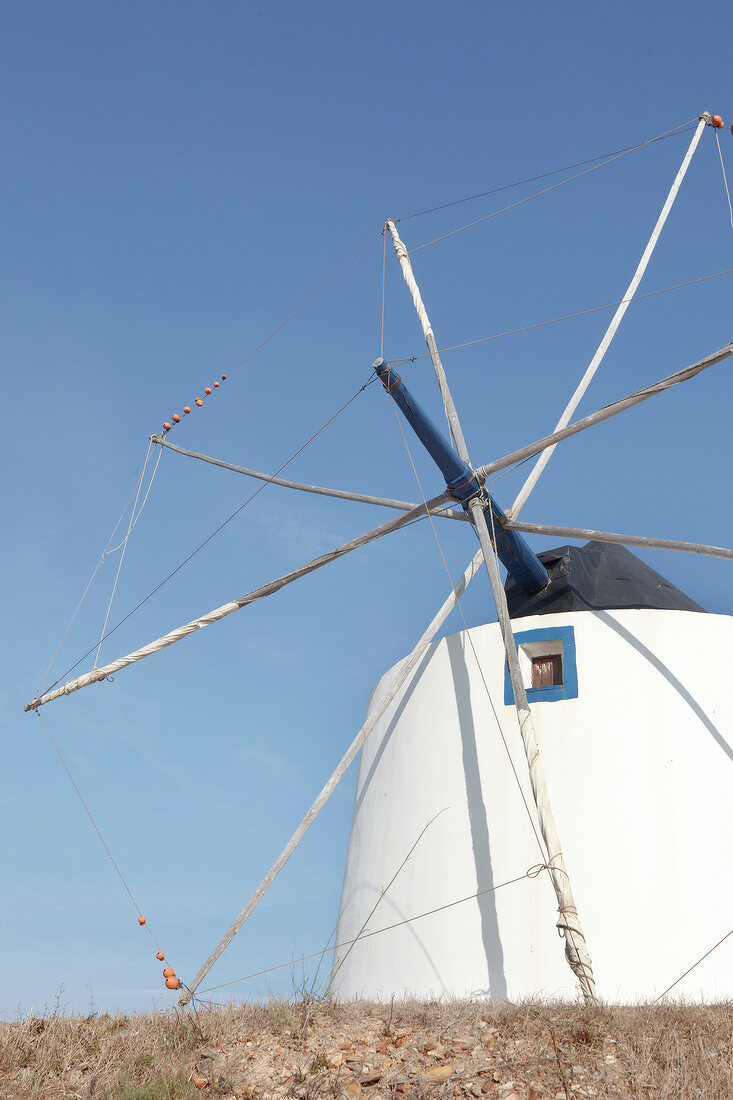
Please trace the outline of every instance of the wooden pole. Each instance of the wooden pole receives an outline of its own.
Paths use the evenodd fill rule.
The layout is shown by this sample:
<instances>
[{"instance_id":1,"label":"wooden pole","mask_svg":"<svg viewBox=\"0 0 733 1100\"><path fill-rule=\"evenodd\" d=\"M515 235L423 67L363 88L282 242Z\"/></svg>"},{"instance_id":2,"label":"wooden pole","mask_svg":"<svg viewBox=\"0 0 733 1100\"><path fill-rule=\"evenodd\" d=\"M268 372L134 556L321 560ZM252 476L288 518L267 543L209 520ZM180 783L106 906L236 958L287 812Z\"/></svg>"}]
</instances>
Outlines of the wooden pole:
<instances>
[{"instance_id":1,"label":"wooden pole","mask_svg":"<svg viewBox=\"0 0 733 1100\"><path fill-rule=\"evenodd\" d=\"M455 589L451 592L409 656L402 664L392 686L379 701L331 776L310 808L286 846L225 934L211 953L179 1000L181 1006L186 1005L191 999L206 975L251 914L291 856L328 800L374 728L415 670L433 639L480 566L482 555L480 550L472 560Z\"/></svg>"},{"instance_id":2,"label":"wooden pole","mask_svg":"<svg viewBox=\"0 0 733 1100\"><path fill-rule=\"evenodd\" d=\"M273 475L240 466L180 447L155 434L149 437L154 443L183 455L268 483L305 492L391 508L402 511L411 511L417 504L387 498L296 482ZM462 510L453 511L441 508L430 511L433 515L465 522L468 518Z\"/></svg>"},{"instance_id":3,"label":"wooden pole","mask_svg":"<svg viewBox=\"0 0 733 1100\"><path fill-rule=\"evenodd\" d=\"M554 446L561 441L657 395L674 386L691 379L706 369L733 355L733 343L729 343L721 349L684 369L609 405L537 441L519 449L497 460L476 468L475 473L480 480L484 480L492 474L515 464Z\"/></svg>"},{"instance_id":4,"label":"wooden pole","mask_svg":"<svg viewBox=\"0 0 733 1100\"><path fill-rule=\"evenodd\" d=\"M518 655L510 622L506 597L499 575L498 564L484 513L485 502L477 495L467 504L478 535L495 602L514 691L520 729L528 764L531 784L541 829L548 851L548 865L560 908L559 928L565 937L565 950L568 963L580 982L585 1000L595 1002L595 987L592 968L579 918L576 910L551 808L529 706L520 673ZM429 347L442 394L446 415L461 458L470 466L467 449L456 410L439 357L426 311L412 271L406 248L400 239L392 222L386 222Z\"/></svg>"},{"instance_id":5,"label":"wooden pole","mask_svg":"<svg viewBox=\"0 0 733 1100\"><path fill-rule=\"evenodd\" d=\"M451 498L448 493L444 493L383 524L316 558L295 570L249 592L242 597L219 607L171 631L143 647L100 668L95 668L60 687L53 689L30 701L23 709L28 712L56 699L103 680L132 665L178 642L199 630L218 622L248 605L272 594L299 579L335 561L354 550L398 529L430 513L432 509L445 503Z\"/></svg>"},{"instance_id":6,"label":"wooden pole","mask_svg":"<svg viewBox=\"0 0 733 1100\"><path fill-rule=\"evenodd\" d=\"M434 335L412 268L408 252L397 232L394 222L388 219L385 225L391 236L394 248L402 270L404 278L412 297L434 368L443 400L445 413L452 438L455 442L458 453L463 460L470 464L468 451L440 358Z\"/></svg>"},{"instance_id":7,"label":"wooden pole","mask_svg":"<svg viewBox=\"0 0 733 1100\"><path fill-rule=\"evenodd\" d=\"M558 431L566 426L588 387L603 359L647 268L648 264L703 132L710 119L709 112L700 116L699 122L691 141L630 284L607 329L589 365L560 418L554 431ZM544 451L532 469L507 515L511 519L517 518L553 453L554 446Z\"/></svg>"},{"instance_id":8,"label":"wooden pole","mask_svg":"<svg viewBox=\"0 0 733 1100\"><path fill-rule=\"evenodd\" d=\"M686 542L598 531L591 529L563 527L551 525L543 525L511 520L504 523L505 528L538 535L588 540L630 546L636 546L648 549L663 549L728 559L733 559L733 549Z\"/></svg>"},{"instance_id":9,"label":"wooden pole","mask_svg":"<svg viewBox=\"0 0 733 1100\"><path fill-rule=\"evenodd\" d=\"M485 502L478 495L467 504L478 535L495 602L514 690L517 713L541 830L548 850L548 865L560 908L559 928L565 939L566 960L579 979L585 1000L595 1002L595 986L591 962L575 904L551 808L529 705L520 675L518 655L510 622L505 592L500 580L497 560L484 513ZM388 220L387 225L426 338L440 386L447 418L461 458L470 466L467 449L456 410L437 351L428 318L410 264L406 248L399 238L393 223Z\"/></svg>"},{"instance_id":10,"label":"wooden pole","mask_svg":"<svg viewBox=\"0 0 733 1100\"><path fill-rule=\"evenodd\" d=\"M586 1001L593 1003L597 1000L592 966L574 899L551 806L532 717L519 665L518 655L508 610L506 595L500 578L497 560L481 502L477 499L470 504L471 515L481 546L501 629L522 739L528 764L530 781L538 816L538 821L547 850L547 864L558 902L559 914L558 927L565 940L565 952L568 963L578 978Z\"/></svg>"}]
</instances>

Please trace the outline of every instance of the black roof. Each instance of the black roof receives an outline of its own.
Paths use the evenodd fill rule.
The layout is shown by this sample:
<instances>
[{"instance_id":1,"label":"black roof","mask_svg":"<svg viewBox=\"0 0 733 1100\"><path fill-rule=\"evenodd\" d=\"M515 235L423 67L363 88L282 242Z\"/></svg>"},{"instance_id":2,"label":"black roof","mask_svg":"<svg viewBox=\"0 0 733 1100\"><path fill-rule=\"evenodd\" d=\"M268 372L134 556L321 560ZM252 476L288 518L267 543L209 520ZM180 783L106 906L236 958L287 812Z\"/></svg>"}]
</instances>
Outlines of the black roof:
<instances>
[{"instance_id":1,"label":"black roof","mask_svg":"<svg viewBox=\"0 0 733 1100\"><path fill-rule=\"evenodd\" d=\"M589 542L582 547L567 545L537 555L551 575L547 587L533 596L527 596L508 575L505 586L510 616L514 618L569 611L582 611L602 609L655 609L706 612L703 608L623 546L597 542Z\"/></svg>"}]
</instances>

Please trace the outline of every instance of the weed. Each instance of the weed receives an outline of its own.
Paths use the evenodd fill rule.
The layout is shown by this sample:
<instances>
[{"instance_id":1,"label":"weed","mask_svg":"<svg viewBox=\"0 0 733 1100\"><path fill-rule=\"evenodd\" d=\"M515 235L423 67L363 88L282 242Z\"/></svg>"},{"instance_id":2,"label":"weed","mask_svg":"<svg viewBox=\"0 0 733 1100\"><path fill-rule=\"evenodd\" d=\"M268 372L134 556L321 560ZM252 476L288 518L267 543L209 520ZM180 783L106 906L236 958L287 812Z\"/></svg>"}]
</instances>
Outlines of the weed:
<instances>
[{"instance_id":1,"label":"weed","mask_svg":"<svg viewBox=\"0 0 733 1100\"><path fill-rule=\"evenodd\" d=\"M235 1089L235 1084L231 1081L221 1075L214 1083L213 1090L215 1095L231 1095Z\"/></svg>"},{"instance_id":2,"label":"weed","mask_svg":"<svg viewBox=\"0 0 733 1100\"><path fill-rule=\"evenodd\" d=\"M113 1033L117 1031L123 1030L128 1027L129 1020L124 1016L117 1016L119 1017L109 1018L109 1022L106 1027L106 1031L109 1033Z\"/></svg>"},{"instance_id":3,"label":"weed","mask_svg":"<svg viewBox=\"0 0 733 1100\"><path fill-rule=\"evenodd\" d=\"M273 1034L278 1035L291 1028L291 1017L283 1002L273 1002L266 1010L269 1020L270 1028Z\"/></svg>"},{"instance_id":4,"label":"weed","mask_svg":"<svg viewBox=\"0 0 733 1100\"><path fill-rule=\"evenodd\" d=\"M120 1082L112 1092L112 1100L187 1100L194 1095L194 1091L183 1074L175 1077L165 1078L143 1085L127 1082Z\"/></svg>"}]
</instances>

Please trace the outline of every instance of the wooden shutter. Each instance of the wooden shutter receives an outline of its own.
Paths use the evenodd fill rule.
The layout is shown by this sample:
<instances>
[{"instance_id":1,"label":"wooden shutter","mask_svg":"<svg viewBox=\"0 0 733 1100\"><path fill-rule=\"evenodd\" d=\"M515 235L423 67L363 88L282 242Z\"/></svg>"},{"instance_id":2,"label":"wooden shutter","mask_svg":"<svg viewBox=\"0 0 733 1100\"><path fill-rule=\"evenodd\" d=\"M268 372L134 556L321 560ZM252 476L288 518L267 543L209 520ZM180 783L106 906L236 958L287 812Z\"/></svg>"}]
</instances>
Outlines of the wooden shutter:
<instances>
[{"instance_id":1,"label":"wooden shutter","mask_svg":"<svg viewBox=\"0 0 733 1100\"><path fill-rule=\"evenodd\" d=\"M544 656L532 658L532 688L539 688L562 685L562 656L558 653Z\"/></svg>"}]
</instances>

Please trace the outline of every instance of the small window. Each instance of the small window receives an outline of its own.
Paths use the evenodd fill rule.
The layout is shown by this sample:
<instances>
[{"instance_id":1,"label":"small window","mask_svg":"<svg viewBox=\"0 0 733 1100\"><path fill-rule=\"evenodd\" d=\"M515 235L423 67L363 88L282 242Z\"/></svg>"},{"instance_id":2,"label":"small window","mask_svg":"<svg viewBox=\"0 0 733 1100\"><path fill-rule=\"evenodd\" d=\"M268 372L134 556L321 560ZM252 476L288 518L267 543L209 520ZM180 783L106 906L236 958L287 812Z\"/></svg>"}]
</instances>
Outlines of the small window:
<instances>
[{"instance_id":1,"label":"small window","mask_svg":"<svg viewBox=\"0 0 733 1100\"><path fill-rule=\"evenodd\" d=\"M560 700L577 698L578 692L575 639L573 627L555 626L550 628L543 628L517 632L515 636L518 652L520 672L529 702L552 702ZM514 704L514 698L508 667L505 662L505 705Z\"/></svg>"},{"instance_id":2,"label":"small window","mask_svg":"<svg viewBox=\"0 0 733 1100\"><path fill-rule=\"evenodd\" d=\"M518 649L520 669L526 690L542 690L563 685L563 642L560 637L549 638L528 642L520 642Z\"/></svg>"}]
</instances>

